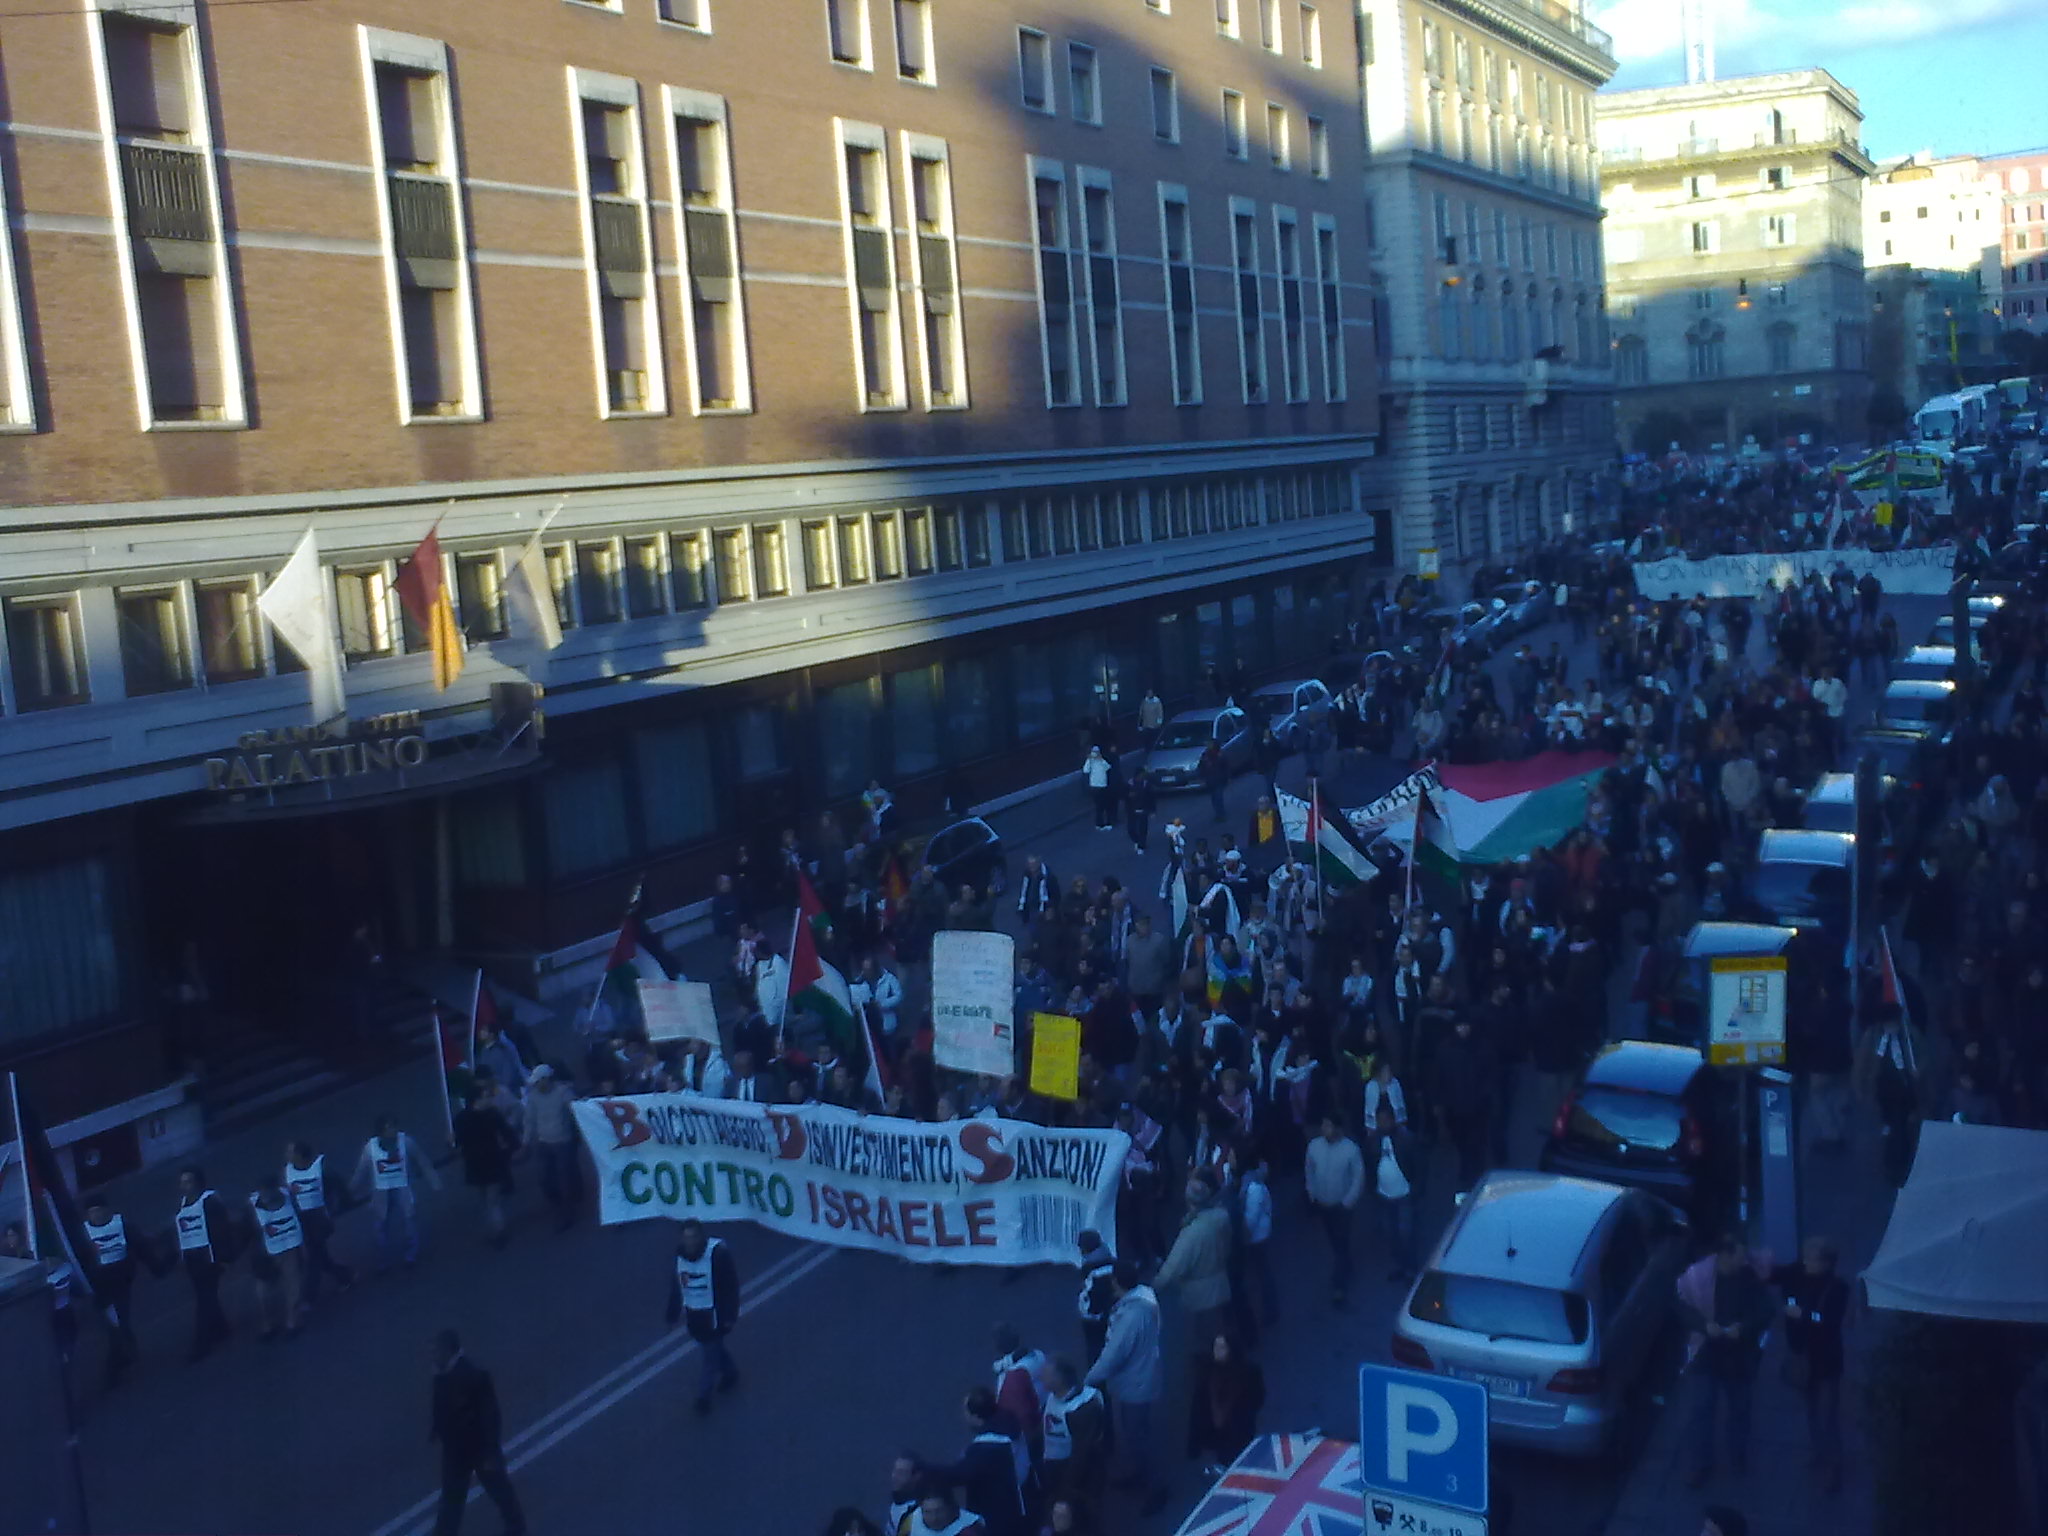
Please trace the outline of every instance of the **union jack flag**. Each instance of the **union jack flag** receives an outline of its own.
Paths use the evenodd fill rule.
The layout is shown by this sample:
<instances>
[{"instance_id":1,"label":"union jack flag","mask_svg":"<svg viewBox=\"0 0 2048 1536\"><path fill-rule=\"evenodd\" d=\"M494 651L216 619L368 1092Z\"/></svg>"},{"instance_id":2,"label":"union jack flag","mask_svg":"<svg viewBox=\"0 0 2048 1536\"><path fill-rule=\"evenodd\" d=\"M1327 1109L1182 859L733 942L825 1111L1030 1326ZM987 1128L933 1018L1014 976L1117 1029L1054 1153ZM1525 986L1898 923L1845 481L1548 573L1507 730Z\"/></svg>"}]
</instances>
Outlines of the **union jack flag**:
<instances>
[{"instance_id":1,"label":"union jack flag","mask_svg":"<svg viewBox=\"0 0 2048 1536\"><path fill-rule=\"evenodd\" d=\"M1176 1536L1363 1536L1365 1525L1360 1458L1356 1444L1309 1435L1265 1435L1251 1442L1185 1521Z\"/></svg>"}]
</instances>

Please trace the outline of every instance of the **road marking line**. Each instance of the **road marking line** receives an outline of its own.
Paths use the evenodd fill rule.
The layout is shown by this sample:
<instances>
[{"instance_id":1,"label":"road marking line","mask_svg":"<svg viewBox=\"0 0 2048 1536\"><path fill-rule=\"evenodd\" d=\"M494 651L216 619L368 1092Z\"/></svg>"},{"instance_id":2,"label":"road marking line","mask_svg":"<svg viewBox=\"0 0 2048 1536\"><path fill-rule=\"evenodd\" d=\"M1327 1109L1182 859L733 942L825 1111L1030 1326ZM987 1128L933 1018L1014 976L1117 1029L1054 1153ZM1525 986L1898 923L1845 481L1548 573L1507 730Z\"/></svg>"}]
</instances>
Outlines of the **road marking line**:
<instances>
[{"instance_id":1,"label":"road marking line","mask_svg":"<svg viewBox=\"0 0 2048 1536\"><path fill-rule=\"evenodd\" d=\"M645 1348L543 1416L506 1443L506 1470L514 1473L579 1430L658 1375L698 1351L696 1341L671 1335ZM830 1247L789 1255L757 1276L752 1288L742 1290L743 1300L750 1308L764 1303L799 1282L840 1252ZM439 1493L423 1498L375 1530L371 1536L422 1536L429 1528L425 1521L438 1508ZM467 1495L471 1502L483 1497L481 1486L473 1484Z\"/></svg>"}]
</instances>

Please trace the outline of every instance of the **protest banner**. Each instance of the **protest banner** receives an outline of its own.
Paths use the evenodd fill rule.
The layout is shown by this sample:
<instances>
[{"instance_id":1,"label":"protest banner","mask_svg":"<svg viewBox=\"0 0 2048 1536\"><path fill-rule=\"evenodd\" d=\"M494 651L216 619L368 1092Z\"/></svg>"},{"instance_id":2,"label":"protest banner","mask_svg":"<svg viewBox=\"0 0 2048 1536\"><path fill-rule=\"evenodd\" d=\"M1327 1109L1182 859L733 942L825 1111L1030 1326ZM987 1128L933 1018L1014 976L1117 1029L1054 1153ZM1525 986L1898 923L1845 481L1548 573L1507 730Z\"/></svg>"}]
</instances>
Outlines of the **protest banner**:
<instances>
[{"instance_id":1,"label":"protest banner","mask_svg":"<svg viewBox=\"0 0 2048 1536\"><path fill-rule=\"evenodd\" d=\"M1378 837L1389 836L1398 842L1405 842L1412 831L1416 800L1426 791L1437 790L1440 781L1435 766L1428 764L1407 776L1386 793L1366 805L1342 810L1341 814L1360 840L1369 844Z\"/></svg>"},{"instance_id":2,"label":"protest banner","mask_svg":"<svg viewBox=\"0 0 2048 1536\"><path fill-rule=\"evenodd\" d=\"M1070 1016L1035 1012L1032 1019L1032 1053L1029 1084L1031 1092L1067 1101L1077 1100L1079 1096L1078 1070L1081 1045L1081 1026L1079 1020Z\"/></svg>"},{"instance_id":3,"label":"protest banner","mask_svg":"<svg viewBox=\"0 0 2048 1536\"><path fill-rule=\"evenodd\" d=\"M1016 1072L1014 1028L1014 940L1007 934L944 929L933 936L931 955L932 1014L934 1031L933 1059L939 1067L1002 1078Z\"/></svg>"},{"instance_id":4,"label":"protest banner","mask_svg":"<svg viewBox=\"0 0 2048 1536\"><path fill-rule=\"evenodd\" d=\"M684 981L651 981L643 979L638 982L638 995L648 1040L656 1042L670 1040L706 1041L716 1047L721 1044L711 989L708 983Z\"/></svg>"},{"instance_id":5,"label":"protest banner","mask_svg":"<svg viewBox=\"0 0 2048 1536\"><path fill-rule=\"evenodd\" d=\"M600 1221L609 1225L654 1218L744 1221L799 1239L890 1254L913 1262L1015 1266L1046 1262L1072 1264L1079 1232L1093 1227L1114 1250L1116 1198L1130 1139L1117 1130L1052 1128L1001 1118L926 1123L815 1105L781 1107L677 1093L579 1101L571 1107L597 1175Z\"/></svg>"},{"instance_id":6,"label":"protest banner","mask_svg":"<svg viewBox=\"0 0 2048 1536\"><path fill-rule=\"evenodd\" d=\"M1785 580L1799 585L1813 572L1827 580L1838 567L1846 568L1852 580L1874 573L1887 594L1941 595L1950 591L1956 548L1947 543L1909 549L1880 551L1846 548L1718 556L1700 560L1674 558L1635 562L1633 569L1638 594L1653 601L1760 596L1768 587Z\"/></svg>"}]
</instances>

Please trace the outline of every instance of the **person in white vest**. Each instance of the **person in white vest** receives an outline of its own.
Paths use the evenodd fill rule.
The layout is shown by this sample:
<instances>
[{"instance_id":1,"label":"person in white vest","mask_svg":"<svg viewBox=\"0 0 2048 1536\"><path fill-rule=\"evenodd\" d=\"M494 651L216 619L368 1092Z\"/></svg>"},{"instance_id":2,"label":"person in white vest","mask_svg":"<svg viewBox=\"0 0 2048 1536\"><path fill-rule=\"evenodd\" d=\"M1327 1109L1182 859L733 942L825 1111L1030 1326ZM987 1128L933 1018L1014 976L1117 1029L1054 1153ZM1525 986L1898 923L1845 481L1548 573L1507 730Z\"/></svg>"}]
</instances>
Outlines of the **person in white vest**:
<instances>
[{"instance_id":1,"label":"person in white vest","mask_svg":"<svg viewBox=\"0 0 2048 1536\"><path fill-rule=\"evenodd\" d=\"M185 1271L194 1296L194 1335L188 1359L196 1362L229 1337L230 1329L219 1299L220 1274L236 1255L237 1230L222 1199L207 1187L202 1169L192 1165L179 1173L180 1203L173 1220L177 1262Z\"/></svg>"},{"instance_id":2,"label":"person in white vest","mask_svg":"<svg viewBox=\"0 0 2048 1536\"><path fill-rule=\"evenodd\" d=\"M310 1307L317 1299L321 1276L332 1277L344 1292L353 1287L353 1271L333 1258L329 1248L336 1220L345 1205L343 1184L325 1169L324 1157L305 1141L291 1142L281 1180L299 1216L304 1240L304 1302Z\"/></svg>"},{"instance_id":3,"label":"person in white vest","mask_svg":"<svg viewBox=\"0 0 2048 1536\"><path fill-rule=\"evenodd\" d=\"M1108 1405L1099 1389L1085 1384L1074 1362L1062 1358L1052 1362L1048 1369L1049 1394L1042 1413L1043 1485L1048 1502L1064 1496L1095 1500L1101 1492L1108 1440Z\"/></svg>"},{"instance_id":4,"label":"person in white vest","mask_svg":"<svg viewBox=\"0 0 2048 1536\"><path fill-rule=\"evenodd\" d=\"M306 1262L303 1224L293 1199L279 1179L267 1176L248 1198L257 1237L251 1251L251 1271L257 1285L262 1327L258 1337L265 1342L274 1341L281 1331L286 1338L296 1337L301 1326Z\"/></svg>"},{"instance_id":5,"label":"person in white vest","mask_svg":"<svg viewBox=\"0 0 2048 1536\"><path fill-rule=\"evenodd\" d=\"M97 1197L86 1206L83 1227L92 1249L91 1260L95 1289L111 1332L106 1368L106 1385L111 1389L137 1356L138 1348L132 1325L130 1302L134 1279L135 1255L131 1250L123 1218Z\"/></svg>"},{"instance_id":6,"label":"person in white vest","mask_svg":"<svg viewBox=\"0 0 2048 1536\"><path fill-rule=\"evenodd\" d=\"M988 1528L977 1514L962 1510L950 1490L934 1490L925 1495L908 1522L907 1536L988 1536Z\"/></svg>"},{"instance_id":7,"label":"person in white vest","mask_svg":"<svg viewBox=\"0 0 2048 1536\"><path fill-rule=\"evenodd\" d=\"M698 1346L703 1363L700 1387L693 1406L699 1414L709 1413L714 1391L729 1390L737 1384L738 1372L725 1341L740 1314L740 1289L736 1266L727 1245L721 1239L709 1237L699 1221L690 1218L680 1222L666 1317L671 1326L681 1320Z\"/></svg>"},{"instance_id":8,"label":"person in white vest","mask_svg":"<svg viewBox=\"0 0 2048 1536\"><path fill-rule=\"evenodd\" d=\"M411 1184L415 1172L438 1192L442 1180L408 1135L399 1129L396 1120L389 1115L378 1118L375 1134L365 1145L352 1183L359 1194L368 1189L376 1235L377 1266L380 1273L390 1268L394 1250L403 1244L403 1261L408 1268L417 1262L420 1242L417 1203Z\"/></svg>"}]
</instances>

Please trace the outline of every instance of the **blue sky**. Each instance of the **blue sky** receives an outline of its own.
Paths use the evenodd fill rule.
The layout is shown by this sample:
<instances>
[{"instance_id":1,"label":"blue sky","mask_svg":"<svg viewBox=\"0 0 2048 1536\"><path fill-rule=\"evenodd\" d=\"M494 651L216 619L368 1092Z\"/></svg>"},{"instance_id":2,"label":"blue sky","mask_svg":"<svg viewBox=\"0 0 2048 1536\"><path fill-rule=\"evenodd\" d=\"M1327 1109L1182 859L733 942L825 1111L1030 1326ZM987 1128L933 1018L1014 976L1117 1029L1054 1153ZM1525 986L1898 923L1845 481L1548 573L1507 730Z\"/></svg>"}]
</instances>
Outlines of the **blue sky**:
<instances>
[{"instance_id":1,"label":"blue sky","mask_svg":"<svg viewBox=\"0 0 2048 1536\"><path fill-rule=\"evenodd\" d=\"M1818 66L1828 69L1858 95L1865 116L1864 139L1873 155L1883 158L1931 150L1940 155L2048 148L2048 4L2041 0L1705 0L1715 13L1717 73L1722 76ZM1615 35L1620 68L1613 86L1630 88L1682 81L1677 0L1587 0L1591 16Z\"/></svg>"}]
</instances>

